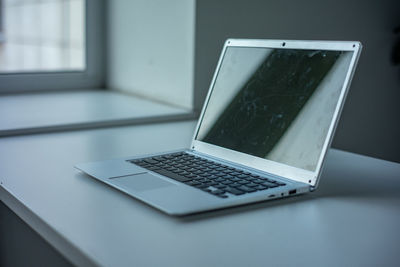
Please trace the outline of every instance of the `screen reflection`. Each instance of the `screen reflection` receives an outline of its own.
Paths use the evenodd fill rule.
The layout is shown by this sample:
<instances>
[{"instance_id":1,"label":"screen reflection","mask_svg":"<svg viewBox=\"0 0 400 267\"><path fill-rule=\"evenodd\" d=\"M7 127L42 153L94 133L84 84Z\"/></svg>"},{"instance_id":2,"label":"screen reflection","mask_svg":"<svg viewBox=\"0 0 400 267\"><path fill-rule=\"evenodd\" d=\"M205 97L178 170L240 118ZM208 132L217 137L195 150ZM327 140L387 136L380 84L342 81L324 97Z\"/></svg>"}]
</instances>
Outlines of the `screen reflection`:
<instances>
[{"instance_id":1,"label":"screen reflection","mask_svg":"<svg viewBox=\"0 0 400 267\"><path fill-rule=\"evenodd\" d=\"M228 47L226 51L210 98L205 111L196 139L205 142L307 170L314 171L321 153L350 63L352 52L311 50L274 49L239 47Z\"/></svg>"}]
</instances>

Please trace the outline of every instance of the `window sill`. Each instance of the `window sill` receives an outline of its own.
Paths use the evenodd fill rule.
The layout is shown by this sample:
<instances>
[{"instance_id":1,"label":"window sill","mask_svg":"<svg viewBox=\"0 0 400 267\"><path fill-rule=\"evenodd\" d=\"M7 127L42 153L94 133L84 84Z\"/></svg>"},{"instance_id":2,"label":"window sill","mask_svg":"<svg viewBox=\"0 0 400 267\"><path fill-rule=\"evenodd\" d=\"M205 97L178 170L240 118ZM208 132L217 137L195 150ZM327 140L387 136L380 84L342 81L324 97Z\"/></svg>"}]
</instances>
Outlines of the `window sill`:
<instances>
[{"instance_id":1,"label":"window sill","mask_svg":"<svg viewBox=\"0 0 400 267\"><path fill-rule=\"evenodd\" d=\"M116 126L186 119L192 119L196 116L191 110L167 105L109 90L87 90L83 91L19 94L0 96L0 136L5 136L49 132L92 128Z\"/></svg>"}]
</instances>

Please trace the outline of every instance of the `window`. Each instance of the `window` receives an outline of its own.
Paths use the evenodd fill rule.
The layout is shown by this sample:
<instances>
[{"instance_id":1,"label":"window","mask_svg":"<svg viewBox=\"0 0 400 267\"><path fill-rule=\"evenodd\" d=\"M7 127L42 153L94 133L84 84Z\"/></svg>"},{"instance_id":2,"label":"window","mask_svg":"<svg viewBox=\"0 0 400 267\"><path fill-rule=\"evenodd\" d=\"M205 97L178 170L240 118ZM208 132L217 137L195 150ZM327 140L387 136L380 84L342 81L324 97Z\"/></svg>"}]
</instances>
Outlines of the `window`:
<instances>
[{"instance_id":1,"label":"window","mask_svg":"<svg viewBox=\"0 0 400 267\"><path fill-rule=\"evenodd\" d=\"M4 16L3 15L3 3L2 1L4 0L0 0L0 45L4 42L3 25Z\"/></svg>"},{"instance_id":2,"label":"window","mask_svg":"<svg viewBox=\"0 0 400 267\"><path fill-rule=\"evenodd\" d=\"M23 91L69 89L92 88L99 88L104 87L104 35L103 31L104 17L104 1L98 0L0 0L1 20L0 29L3 37L0 46L0 92L11 93Z\"/></svg>"},{"instance_id":3,"label":"window","mask_svg":"<svg viewBox=\"0 0 400 267\"><path fill-rule=\"evenodd\" d=\"M0 47L0 72L31 72L64 71L81 71L85 69L85 37L84 33L85 11L84 0L3 0L2 8L3 16L3 41Z\"/></svg>"}]
</instances>

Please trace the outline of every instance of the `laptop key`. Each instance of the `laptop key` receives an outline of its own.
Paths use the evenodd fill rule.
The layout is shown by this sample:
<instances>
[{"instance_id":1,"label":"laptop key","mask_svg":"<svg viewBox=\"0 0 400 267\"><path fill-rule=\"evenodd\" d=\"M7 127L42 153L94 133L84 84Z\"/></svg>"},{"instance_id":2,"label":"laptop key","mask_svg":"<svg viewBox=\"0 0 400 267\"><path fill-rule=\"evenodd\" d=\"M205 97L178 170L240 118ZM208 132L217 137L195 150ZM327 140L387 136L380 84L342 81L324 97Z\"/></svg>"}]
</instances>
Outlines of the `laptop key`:
<instances>
[{"instance_id":1,"label":"laptop key","mask_svg":"<svg viewBox=\"0 0 400 267\"><path fill-rule=\"evenodd\" d=\"M212 185L212 183L210 182L207 182L205 183L202 184L208 187Z\"/></svg>"},{"instance_id":2,"label":"laptop key","mask_svg":"<svg viewBox=\"0 0 400 267\"><path fill-rule=\"evenodd\" d=\"M227 186L222 184L216 184L218 185L214 185L212 186L219 189L223 189L227 188Z\"/></svg>"},{"instance_id":3,"label":"laptop key","mask_svg":"<svg viewBox=\"0 0 400 267\"><path fill-rule=\"evenodd\" d=\"M236 195L240 195L244 194L244 192L240 190L230 187L228 187L224 189L226 192Z\"/></svg>"},{"instance_id":4,"label":"laptop key","mask_svg":"<svg viewBox=\"0 0 400 267\"><path fill-rule=\"evenodd\" d=\"M257 191L256 189L245 186L240 186L242 187L238 187L239 190L250 193L253 192Z\"/></svg>"},{"instance_id":5,"label":"laptop key","mask_svg":"<svg viewBox=\"0 0 400 267\"><path fill-rule=\"evenodd\" d=\"M236 182L229 185L231 187L237 188L243 185Z\"/></svg>"},{"instance_id":6,"label":"laptop key","mask_svg":"<svg viewBox=\"0 0 400 267\"><path fill-rule=\"evenodd\" d=\"M257 187L252 187L255 189L259 191L268 189L268 187L260 185L255 186Z\"/></svg>"},{"instance_id":7,"label":"laptop key","mask_svg":"<svg viewBox=\"0 0 400 267\"><path fill-rule=\"evenodd\" d=\"M200 189L206 192L211 193L213 192L209 189L207 188L202 188Z\"/></svg>"},{"instance_id":8,"label":"laptop key","mask_svg":"<svg viewBox=\"0 0 400 267\"><path fill-rule=\"evenodd\" d=\"M210 186L202 183L199 184L194 186L200 189L207 188Z\"/></svg>"},{"instance_id":9,"label":"laptop key","mask_svg":"<svg viewBox=\"0 0 400 267\"><path fill-rule=\"evenodd\" d=\"M280 186L274 183L267 182L263 182L262 185L269 186L267 187L271 188L277 187Z\"/></svg>"},{"instance_id":10,"label":"laptop key","mask_svg":"<svg viewBox=\"0 0 400 267\"><path fill-rule=\"evenodd\" d=\"M200 185L200 183L196 181L188 181L184 183L191 186L195 186Z\"/></svg>"}]
</instances>

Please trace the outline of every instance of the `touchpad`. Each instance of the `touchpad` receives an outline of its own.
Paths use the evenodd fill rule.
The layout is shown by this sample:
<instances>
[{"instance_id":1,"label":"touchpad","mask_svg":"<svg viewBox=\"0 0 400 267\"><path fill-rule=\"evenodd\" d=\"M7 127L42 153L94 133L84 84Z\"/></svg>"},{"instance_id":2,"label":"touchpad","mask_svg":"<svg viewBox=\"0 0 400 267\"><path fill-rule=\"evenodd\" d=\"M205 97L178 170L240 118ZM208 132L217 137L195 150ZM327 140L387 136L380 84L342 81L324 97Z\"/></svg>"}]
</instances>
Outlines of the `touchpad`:
<instances>
[{"instance_id":1,"label":"touchpad","mask_svg":"<svg viewBox=\"0 0 400 267\"><path fill-rule=\"evenodd\" d=\"M127 176L111 178L112 182L113 183L128 191L133 190L138 192L151 190L169 186L176 186L175 184L171 183L160 178L149 173L140 173L142 174L129 175Z\"/></svg>"}]
</instances>

